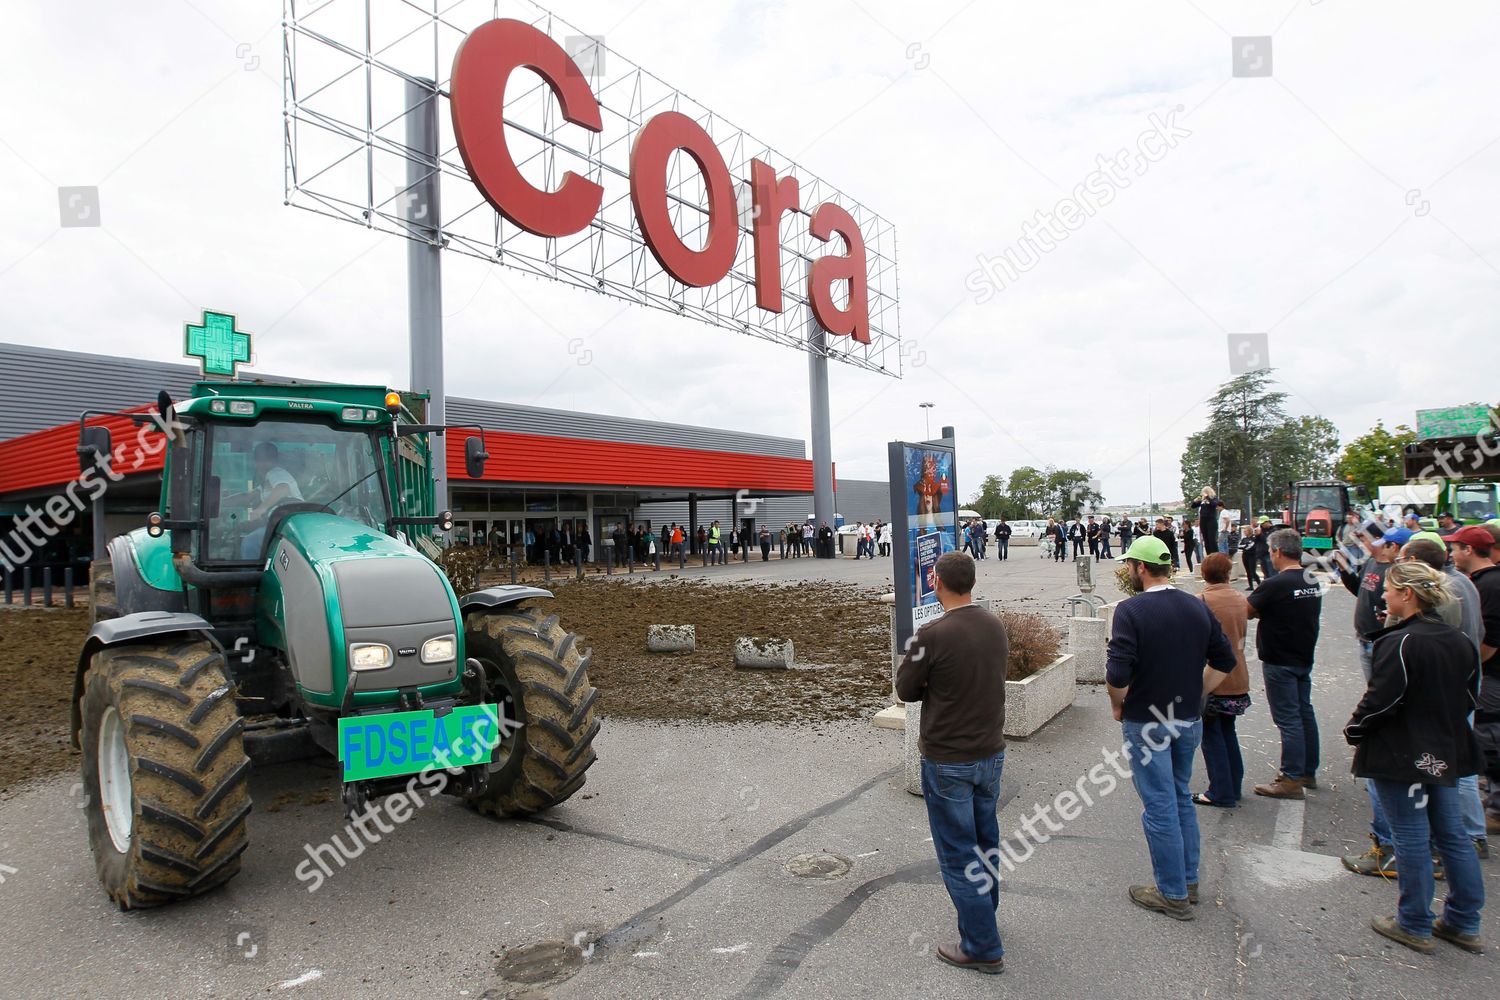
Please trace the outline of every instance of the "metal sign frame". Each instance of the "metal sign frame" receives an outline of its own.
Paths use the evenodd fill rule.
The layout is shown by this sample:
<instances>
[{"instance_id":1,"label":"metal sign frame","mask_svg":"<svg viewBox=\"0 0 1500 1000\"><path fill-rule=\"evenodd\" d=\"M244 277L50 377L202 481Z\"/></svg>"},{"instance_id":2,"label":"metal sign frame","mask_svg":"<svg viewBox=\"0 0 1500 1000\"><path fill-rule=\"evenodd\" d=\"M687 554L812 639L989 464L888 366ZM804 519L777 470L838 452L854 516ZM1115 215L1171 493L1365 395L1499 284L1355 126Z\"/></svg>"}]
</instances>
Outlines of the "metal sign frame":
<instances>
[{"instance_id":1,"label":"metal sign frame","mask_svg":"<svg viewBox=\"0 0 1500 1000\"><path fill-rule=\"evenodd\" d=\"M284 190L287 204L776 343L897 378L901 369L895 227L890 222L564 20L528 0L284 0ZM454 54L472 29L500 17L528 23L567 48L601 106L603 130L596 133L564 122L548 85L534 74L517 71L507 87L506 138L520 172L537 188L554 191L568 170L605 188L602 207L586 229L569 237L538 237L503 218L475 186L457 149L449 103ZM705 288L685 287L663 271L640 233L629 189L629 156L634 138L649 120L667 110L685 115L710 134L735 183L739 211L736 259L726 279ZM809 234L809 211L829 201L846 210L858 225L866 248L870 343L845 336L809 337L808 269L812 261L845 252L838 237L826 243ZM782 313L759 308L755 297L751 161L757 159L800 184L802 208L781 220ZM709 216L705 177L681 150L668 166L667 193L675 233L694 250L707 239ZM441 132L437 155L409 144L405 118L436 94ZM424 194L436 178L443 215L434 229ZM426 88L422 101L413 100L411 84Z\"/></svg>"}]
</instances>

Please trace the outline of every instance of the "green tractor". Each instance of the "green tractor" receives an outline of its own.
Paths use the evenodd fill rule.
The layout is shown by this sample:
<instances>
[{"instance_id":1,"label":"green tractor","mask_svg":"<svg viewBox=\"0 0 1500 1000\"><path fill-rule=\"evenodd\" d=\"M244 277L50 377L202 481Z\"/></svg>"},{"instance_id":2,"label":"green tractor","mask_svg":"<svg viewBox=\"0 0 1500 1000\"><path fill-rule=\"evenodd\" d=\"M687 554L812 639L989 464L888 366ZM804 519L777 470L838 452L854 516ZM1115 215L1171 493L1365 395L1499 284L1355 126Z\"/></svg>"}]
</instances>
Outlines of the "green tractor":
<instances>
[{"instance_id":1,"label":"green tractor","mask_svg":"<svg viewBox=\"0 0 1500 1000\"><path fill-rule=\"evenodd\" d=\"M167 433L163 497L144 527L113 539L90 575L93 626L79 656L72 699L72 740L80 748L90 841L102 886L122 910L157 905L201 894L236 875L247 843L250 762L269 763L325 752L341 761L341 801L352 816L398 790L453 794L483 813L524 816L563 802L584 784L599 726L587 655L544 607L550 591L507 585L459 595L430 555L440 554L432 535L451 527L451 513L435 514L428 437L449 429L417 422L400 394L372 386L200 382L186 401L159 397L157 418ZM79 450L83 465L111 452L106 428L83 426ZM481 433L464 441L469 475L481 477L486 456Z\"/></svg>"}]
</instances>

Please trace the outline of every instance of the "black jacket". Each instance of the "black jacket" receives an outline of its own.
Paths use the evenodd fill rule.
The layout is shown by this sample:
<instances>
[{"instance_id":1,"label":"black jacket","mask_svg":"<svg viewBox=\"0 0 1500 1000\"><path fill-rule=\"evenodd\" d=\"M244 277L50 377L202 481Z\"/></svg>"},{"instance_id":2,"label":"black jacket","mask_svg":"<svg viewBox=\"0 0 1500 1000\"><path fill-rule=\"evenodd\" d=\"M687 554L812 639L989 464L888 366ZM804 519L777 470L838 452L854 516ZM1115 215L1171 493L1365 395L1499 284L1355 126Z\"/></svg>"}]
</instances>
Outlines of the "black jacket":
<instances>
[{"instance_id":1,"label":"black jacket","mask_svg":"<svg viewBox=\"0 0 1500 1000\"><path fill-rule=\"evenodd\" d=\"M1470 641L1460 632L1433 617L1424 616L1405 620L1373 634L1372 677L1343 734L1355 749L1353 775L1400 782L1453 786L1459 778L1480 772L1482 752L1467 718L1477 704L1480 671L1477 653Z\"/></svg>"}]
</instances>

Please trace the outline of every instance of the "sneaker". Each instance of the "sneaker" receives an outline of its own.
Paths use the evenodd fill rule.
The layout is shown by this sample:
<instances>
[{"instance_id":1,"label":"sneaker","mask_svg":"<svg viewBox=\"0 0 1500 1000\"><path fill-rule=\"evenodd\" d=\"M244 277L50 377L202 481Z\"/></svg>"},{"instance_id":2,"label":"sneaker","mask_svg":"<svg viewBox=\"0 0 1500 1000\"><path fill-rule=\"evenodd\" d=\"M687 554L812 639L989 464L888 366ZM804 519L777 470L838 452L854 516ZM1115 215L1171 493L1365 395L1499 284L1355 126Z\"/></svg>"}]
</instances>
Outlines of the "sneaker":
<instances>
[{"instance_id":1,"label":"sneaker","mask_svg":"<svg viewBox=\"0 0 1500 1000\"><path fill-rule=\"evenodd\" d=\"M1474 842L1477 856L1481 859L1488 859L1490 856L1486 837L1475 837Z\"/></svg>"},{"instance_id":2,"label":"sneaker","mask_svg":"<svg viewBox=\"0 0 1500 1000\"><path fill-rule=\"evenodd\" d=\"M1305 799L1302 782L1283 773L1278 775L1272 783L1253 786L1253 790L1255 794L1273 798L1290 799Z\"/></svg>"},{"instance_id":3,"label":"sneaker","mask_svg":"<svg viewBox=\"0 0 1500 1000\"><path fill-rule=\"evenodd\" d=\"M1128 891L1129 897L1134 904L1148 910L1159 912L1179 921L1192 921L1195 916L1187 899L1172 900L1164 897L1155 886L1131 886Z\"/></svg>"},{"instance_id":4,"label":"sneaker","mask_svg":"<svg viewBox=\"0 0 1500 1000\"><path fill-rule=\"evenodd\" d=\"M1394 879L1397 875L1393 847L1380 845L1373 833L1370 837L1372 844L1371 848L1361 854L1344 855L1341 859L1342 864L1349 870L1358 874Z\"/></svg>"},{"instance_id":5,"label":"sneaker","mask_svg":"<svg viewBox=\"0 0 1500 1000\"><path fill-rule=\"evenodd\" d=\"M1476 954L1482 954L1484 950L1480 936L1476 933L1461 933L1451 928L1439 917L1434 921L1433 930L1433 936L1449 942L1459 947Z\"/></svg>"},{"instance_id":6,"label":"sneaker","mask_svg":"<svg viewBox=\"0 0 1500 1000\"><path fill-rule=\"evenodd\" d=\"M1405 930L1394 917L1376 917L1371 922L1371 926L1374 931L1415 951L1426 954L1431 953L1435 947L1432 938L1415 935Z\"/></svg>"},{"instance_id":7,"label":"sneaker","mask_svg":"<svg viewBox=\"0 0 1500 1000\"><path fill-rule=\"evenodd\" d=\"M1190 905L1199 905L1199 888L1198 883L1194 882L1187 885L1187 898Z\"/></svg>"}]
</instances>

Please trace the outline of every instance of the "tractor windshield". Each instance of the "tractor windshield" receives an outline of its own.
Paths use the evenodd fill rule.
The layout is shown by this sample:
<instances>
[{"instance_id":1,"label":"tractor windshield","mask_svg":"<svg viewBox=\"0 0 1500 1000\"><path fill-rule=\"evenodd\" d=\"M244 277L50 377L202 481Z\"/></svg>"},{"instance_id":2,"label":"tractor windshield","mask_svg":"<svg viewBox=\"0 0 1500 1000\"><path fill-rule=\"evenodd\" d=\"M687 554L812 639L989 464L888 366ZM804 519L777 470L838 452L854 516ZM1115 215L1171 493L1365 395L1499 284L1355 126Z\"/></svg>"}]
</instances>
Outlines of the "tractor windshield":
<instances>
[{"instance_id":1,"label":"tractor windshield","mask_svg":"<svg viewBox=\"0 0 1500 1000\"><path fill-rule=\"evenodd\" d=\"M1460 521L1479 521L1497 513L1496 494L1496 485L1489 483L1475 483L1456 486L1454 490L1454 512Z\"/></svg>"},{"instance_id":2,"label":"tractor windshield","mask_svg":"<svg viewBox=\"0 0 1500 1000\"><path fill-rule=\"evenodd\" d=\"M1337 519L1343 516L1345 501L1345 490L1338 486L1318 486L1316 487L1299 487L1297 491L1296 510L1299 517L1304 517L1314 509L1325 509Z\"/></svg>"},{"instance_id":3,"label":"tractor windshield","mask_svg":"<svg viewBox=\"0 0 1500 1000\"><path fill-rule=\"evenodd\" d=\"M390 516L377 444L369 431L340 428L312 421L262 421L250 425L219 421L208 425L208 464L203 482L209 512L206 557L215 561L253 561L261 556L267 522L276 507L288 503L322 504L333 514L359 521L382 533Z\"/></svg>"}]
</instances>

